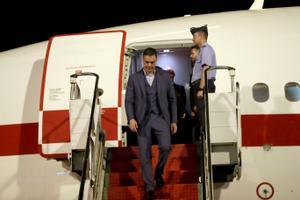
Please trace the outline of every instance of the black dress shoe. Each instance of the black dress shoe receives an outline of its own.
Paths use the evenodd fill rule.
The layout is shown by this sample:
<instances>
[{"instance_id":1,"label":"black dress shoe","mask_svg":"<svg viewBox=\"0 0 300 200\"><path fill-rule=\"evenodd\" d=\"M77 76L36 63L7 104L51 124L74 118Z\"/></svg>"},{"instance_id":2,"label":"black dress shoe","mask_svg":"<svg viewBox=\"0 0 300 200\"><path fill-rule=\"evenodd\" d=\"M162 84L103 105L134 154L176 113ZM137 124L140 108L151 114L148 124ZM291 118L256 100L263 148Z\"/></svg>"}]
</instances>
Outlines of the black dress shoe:
<instances>
[{"instance_id":1,"label":"black dress shoe","mask_svg":"<svg viewBox=\"0 0 300 200\"><path fill-rule=\"evenodd\" d=\"M152 190L148 191L146 191L146 200L153 200L154 198L154 191Z\"/></svg>"},{"instance_id":2,"label":"black dress shoe","mask_svg":"<svg viewBox=\"0 0 300 200\"><path fill-rule=\"evenodd\" d=\"M162 175L160 174L155 174L156 186L158 188L162 187L164 185L164 181Z\"/></svg>"}]
</instances>

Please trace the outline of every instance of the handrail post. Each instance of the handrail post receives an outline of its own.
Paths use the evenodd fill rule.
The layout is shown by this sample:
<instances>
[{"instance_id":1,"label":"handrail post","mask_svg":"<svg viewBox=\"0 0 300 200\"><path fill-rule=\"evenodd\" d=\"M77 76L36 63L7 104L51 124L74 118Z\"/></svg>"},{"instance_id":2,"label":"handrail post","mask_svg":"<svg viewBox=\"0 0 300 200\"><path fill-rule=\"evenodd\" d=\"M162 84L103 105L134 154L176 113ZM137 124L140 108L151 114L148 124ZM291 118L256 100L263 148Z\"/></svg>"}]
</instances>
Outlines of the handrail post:
<instances>
[{"instance_id":1,"label":"handrail post","mask_svg":"<svg viewBox=\"0 0 300 200\"><path fill-rule=\"evenodd\" d=\"M201 183L206 185L206 181L208 181L209 192L208 194L209 200L213 200L213 177L212 173L211 156L210 134L210 130L209 113L208 94L208 85L207 72L213 69L210 67L204 71L204 77L205 83L204 94L205 120L205 136L205 140L202 141L202 144L205 152L207 153L207 161L206 163L204 159L205 166L202 167L208 167L208 174L205 173L203 179L204 179L204 183ZM204 196L205 200L206 200L207 193L206 195L206 190L205 193L206 196ZM207 190L206 186L204 189ZM206 147L207 149L207 151L205 151Z\"/></svg>"}]
</instances>

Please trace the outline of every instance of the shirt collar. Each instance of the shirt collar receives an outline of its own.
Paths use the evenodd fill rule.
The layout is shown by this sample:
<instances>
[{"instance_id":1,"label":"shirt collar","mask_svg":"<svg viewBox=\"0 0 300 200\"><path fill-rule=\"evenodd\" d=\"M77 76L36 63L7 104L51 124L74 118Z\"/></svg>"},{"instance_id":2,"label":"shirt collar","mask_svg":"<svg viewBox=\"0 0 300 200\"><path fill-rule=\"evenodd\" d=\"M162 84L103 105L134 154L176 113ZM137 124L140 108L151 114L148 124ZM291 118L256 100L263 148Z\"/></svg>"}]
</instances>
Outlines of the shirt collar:
<instances>
[{"instance_id":1,"label":"shirt collar","mask_svg":"<svg viewBox=\"0 0 300 200\"><path fill-rule=\"evenodd\" d=\"M153 73L151 73L147 74L143 68L144 75L147 76L154 76L156 72L155 68Z\"/></svg>"},{"instance_id":2,"label":"shirt collar","mask_svg":"<svg viewBox=\"0 0 300 200\"><path fill-rule=\"evenodd\" d=\"M203 44L202 44L201 48L203 48L209 44L206 42Z\"/></svg>"}]
</instances>

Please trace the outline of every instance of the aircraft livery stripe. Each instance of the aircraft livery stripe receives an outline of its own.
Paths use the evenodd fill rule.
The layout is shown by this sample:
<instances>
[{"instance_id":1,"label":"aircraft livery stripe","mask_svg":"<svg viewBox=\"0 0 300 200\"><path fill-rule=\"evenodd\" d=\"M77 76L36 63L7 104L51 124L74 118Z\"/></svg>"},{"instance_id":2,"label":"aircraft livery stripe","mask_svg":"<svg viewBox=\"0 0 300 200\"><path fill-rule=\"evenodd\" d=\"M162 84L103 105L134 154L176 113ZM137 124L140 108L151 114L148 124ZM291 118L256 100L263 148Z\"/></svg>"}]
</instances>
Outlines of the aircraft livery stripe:
<instances>
[{"instance_id":1,"label":"aircraft livery stripe","mask_svg":"<svg viewBox=\"0 0 300 200\"><path fill-rule=\"evenodd\" d=\"M300 114L272 114L270 115L242 115L241 123L242 129L242 146L261 146L267 144L274 146L296 146L300 145Z\"/></svg>"},{"instance_id":2,"label":"aircraft livery stripe","mask_svg":"<svg viewBox=\"0 0 300 200\"><path fill-rule=\"evenodd\" d=\"M122 99L122 84L123 68L124 57L125 45L126 37L126 33L125 31L121 31L123 34L121 47L120 58L119 75L118 92L118 106L121 107Z\"/></svg>"},{"instance_id":3,"label":"aircraft livery stripe","mask_svg":"<svg viewBox=\"0 0 300 200\"><path fill-rule=\"evenodd\" d=\"M45 60L43 68L43 73L41 86L40 101L39 110L41 111L43 110L44 96L45 85L46 77L47 68L49 56L50 49L53 39L53 38L52 36L49 40L46 53L45 58Z\"/></svg>"},{"instance_id":4,"label":"aircraft livery stripe","mask_svg":"<svg viewBox=\"0 0 300 200\"><path fill-rule=\"evenodd\" d=\"M42 137L42 144L49 143L69 142L70 140L70 136L68 133L70 132L69 111L67 110L56 110L54 111L43 111L43 116Z\"/></svg>"},{"instance_id":5,"label":"aircraft livery stripe","mask_svg":"<svg viewBox=\"0 0 300 200\"><path fill-rule=\"evenodd\" d=\"M34 154L39 153L40 145L38 145L38 123L26 123L22 124L0 125L0 156L14 155L27 154ZM69 129L69 114L67 110L63 110L61 111L44 111L43 124L43 135L42 140L43 144L59 143L70 142ZM102 118L102 126L105 131L106 135L106 140L118 140L117 129L117 108L104 108L103 110L104 114Z\"/></svg>"},{"instance_id":6,"label":"aircraft livery stripe","mask_svg":"<svg viewBox=\"0 0 300 200\"><path fill-rule=\"evenodd\" d=\"M265 144L270 144L273 146L300 146L300 114L273 114L271 115L242 115L241 123L242 129L242 146L249 147L261 146ZM27 154L35 154L39 152L38 137L38 123L25 123L27 124L22 124L0 125L0 156ZM107 134L106 139L109 140L117 140L117 108L104 109L104 115L102 123ZM63 138L68 138L65 136L60 136ZM114 133L116 134L109 134Z\"/></svg>"},{"instance_id":7,"label":"aircraft livery stripe","mask_svg":"<svg viewBox=\"0 0 300 200\"><path fill-rule=\"evenodd\" d=\"M69 121L69 111L67 110L60 110L56 111L44 111L43 114L43 131L42 142L43 144L50 143L54 143L69 142L70 140L70 136L68 133L70 132ZM105 108L103 109L104 115L102 115L102 126L106 133L106 139L109 140L116 140L118 139L117 134L117 108Z\"/></svg>"},{"instance_id":8,"label":"aircraft livery stripe","mask_svg":"<svg viewBox=\"0 0 300 200\"><path fill-rule=\"evenodd\" d=\"M16 124L0 126L0 133L1 137L0 142L0 156L14 155L27 154L34 154L38 153L38 123L28 123L24 124Z\"/></svg>"}]
</instances>

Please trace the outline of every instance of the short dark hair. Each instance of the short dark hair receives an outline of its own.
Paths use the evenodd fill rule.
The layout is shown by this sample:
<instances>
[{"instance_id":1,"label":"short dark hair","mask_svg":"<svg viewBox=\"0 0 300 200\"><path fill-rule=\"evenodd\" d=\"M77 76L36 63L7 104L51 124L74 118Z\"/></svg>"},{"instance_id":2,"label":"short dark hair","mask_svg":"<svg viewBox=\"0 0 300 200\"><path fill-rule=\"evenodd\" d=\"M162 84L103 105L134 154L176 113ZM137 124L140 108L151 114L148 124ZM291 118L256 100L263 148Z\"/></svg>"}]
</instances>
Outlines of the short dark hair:
<instances>
[{"instance_id":1,"label":"short dark hair","mask_svg":"<svg viewBox=\"0 0 300 200\"><path fill-rule=\"evenodd\" d=\"M189 49L192 50L193 49L200 50L200 47L198 45L194 45Z\"/></svg>"},{"instance_id":2,"label":"short dark hair","mask_svg":"<svg viewBox=\"0 0 300 200\"><path fill-rule=\"evenodd\" d=\"M205 38L206 40L208 37L208 31L201 31L199 32L204 34L203 35Z\"/></svg>"},{"instance_id":3,"label":"short dark hair","mask_svg":"<svg viewBox=\"0 0 300 200\"><path fill-rule=\"evenodd\" d=\"M148 47L150 48L146 48L143 53L143 56L151 56L155 55L156 58L157 56L157 52L154 48Z\"/></svg>"}]
</instances>

